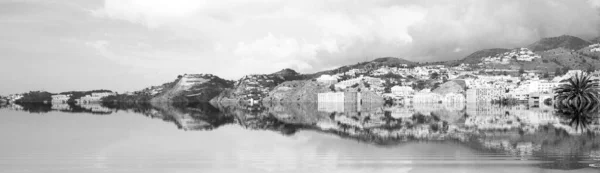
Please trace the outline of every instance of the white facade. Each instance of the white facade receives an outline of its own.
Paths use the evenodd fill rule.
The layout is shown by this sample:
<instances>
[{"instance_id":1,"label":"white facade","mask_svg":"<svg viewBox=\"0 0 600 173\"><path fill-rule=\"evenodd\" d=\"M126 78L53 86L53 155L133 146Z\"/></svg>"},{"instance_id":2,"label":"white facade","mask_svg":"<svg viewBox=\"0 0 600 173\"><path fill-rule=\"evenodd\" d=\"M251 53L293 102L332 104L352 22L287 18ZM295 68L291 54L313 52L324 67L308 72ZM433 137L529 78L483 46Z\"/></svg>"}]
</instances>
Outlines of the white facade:
<instances>
[{"instance_id":1,"label":"white facade","mask_svg":"<svg viewBox=\"0 0 600 173\"><path fill-rule=\"evenodd\" d=\"M413 91L412 87L406 86L393 86L391 89L391 93L397 96L403 96L401 97L409 96L414 94L414 89Z\"/></svg>"},{"instance_id":2,"label":"white facade","mask_svg":"<svg viewBox=\"0 0 600 173\"><path fill-rule=\"evenodd\" d=\"M70 99L70 95L58 94L59 95L54 95L50 96L52 97L52 102L55 103L65 103Z\"/></svg>"},{"instance_id":3,"label":"white facade","mask_svg":"<svg viewBox=\"0 0 600 173\"><path fill-rule=\"evenodd\" d=\"M93 93L80 98L78 101L80 103L87 103L96 102L100 102L102 98L113 95L115 95L115 93L109 92L102 92L100 93Z\"/></svg>"},{"instance_id":4,"label":"white facade","mask_svg":"<svg viewBox=\"0 0 600 173\"><path fill-rule=\"evenodd\" d=\"M600 43L596 43L598 44L593 44L587 47L590 47L590 52L600 52Z\"/></svg>"},{"instance_id":5,"label":"white facade","mask_svg":"<svg viewBox=\"0 0 600 173\"><path fill-rule=\"evenodd\" d=\"M316 81L321 83L329 85L337 83L338 79L337 76L325 75L321 75L320 77L316 79Z\"/></svg>"}]
</instances>

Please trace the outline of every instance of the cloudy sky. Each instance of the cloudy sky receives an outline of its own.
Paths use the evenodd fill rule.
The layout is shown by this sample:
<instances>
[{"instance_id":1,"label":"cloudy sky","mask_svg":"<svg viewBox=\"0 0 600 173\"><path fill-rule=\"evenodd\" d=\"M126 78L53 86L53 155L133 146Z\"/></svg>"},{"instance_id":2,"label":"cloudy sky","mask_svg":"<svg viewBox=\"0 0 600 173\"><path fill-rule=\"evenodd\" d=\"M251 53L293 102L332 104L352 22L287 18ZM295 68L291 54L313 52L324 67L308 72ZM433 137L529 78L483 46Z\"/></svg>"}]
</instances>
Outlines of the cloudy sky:
<instances>
[{"instance_id":1,"label":"cloudy sky","mask_svg":"<svg viewBox=\"0 0 600 173\"><path fill-rule=\"evenodd\" d=\"M479 49L499 47L508 48L524 46L541 38L566 34L588 39L600 36L600 0L466 0L462 1L446 0L413 0L403 1L381 0L251 0L75 0L0 0L0 94L40 90L55 92L70 90L111 89L122 92L139 89L173 80L178 74L191 73L211 73L229 79L236 79L246 74L269 73L285 68L291 68L304 73L314 72L385 56L399 57L415 61L432 61L458 59Z\"/></svg>"}]
</instances>

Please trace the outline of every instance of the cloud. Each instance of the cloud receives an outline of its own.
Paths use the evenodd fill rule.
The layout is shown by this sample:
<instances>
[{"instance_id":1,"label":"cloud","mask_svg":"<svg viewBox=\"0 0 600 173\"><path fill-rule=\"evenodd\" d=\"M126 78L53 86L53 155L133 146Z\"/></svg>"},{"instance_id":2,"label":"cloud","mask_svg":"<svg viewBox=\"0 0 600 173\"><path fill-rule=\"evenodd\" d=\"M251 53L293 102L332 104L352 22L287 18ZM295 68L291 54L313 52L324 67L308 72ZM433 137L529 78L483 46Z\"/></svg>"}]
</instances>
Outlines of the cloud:
<instances>
[{"instance_id":1,"label":"cloud","mask_svg":"<svg viewBox=\"0 0 600 173\"><path fill-rule=\"evenodd\" d=\"M510 0L470 1L451 1L445 0L423 1L398 1L384 0L370 1L316 0L295 1L273 0L246 1L240 0L205 1L181 0L162 1L155 0L106 0L101 8L93 10L92 14L97 17L127 21L145 26L152 30L168 35L160 39L167 39L171 42L195 43L201 40L202 45L196 45L197 50L190 53L188 57L197 56L198 61L210 59L223 59L227 65L239 70L233 71L219 70L207 68L207 73L223 72L227 76L240 76L247 73L262 73L290 67L303 72L312 72L384 56L394 56L416 61L427 61L457 59L479 49L501 47L508 48L524 46L541 38L566 34L587 37L598 36L600 29L600 20L597 9L599 1L534 0L530 1ZM145 42L158 52L169 43ZM175 52L172 46L166 52ZM191 50L194 45L183 46Z\"/></svg>"}]
</instances>

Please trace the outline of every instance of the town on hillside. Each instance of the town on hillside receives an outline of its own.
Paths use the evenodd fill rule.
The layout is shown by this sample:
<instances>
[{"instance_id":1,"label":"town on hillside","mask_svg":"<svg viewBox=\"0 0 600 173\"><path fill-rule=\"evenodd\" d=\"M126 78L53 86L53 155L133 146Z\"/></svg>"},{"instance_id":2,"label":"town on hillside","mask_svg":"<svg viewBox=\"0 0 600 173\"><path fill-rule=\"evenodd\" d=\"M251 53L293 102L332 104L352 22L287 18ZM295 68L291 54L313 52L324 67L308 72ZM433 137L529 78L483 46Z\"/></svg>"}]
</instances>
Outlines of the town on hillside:
<instances>
[{"instance_id":1,"label":"town on hillside","mask_svg":"<svg viewBox=\"0 0 600 173\"><path fill-rule=\"evenodd\" d=\"M391 105L402 105L428 103L491 103L508 104L527 103L533 107L551 105L554 101L554 90L576 75L587 75L597 88L600 81L600 57L600 43L587 41L573 36L564 35L559 37L545 38L526 47L510 49L495 48L477 51L462 59L438 62L413 62L401 58L385 57L311 74L301 74L291 69L286 69L270 74L257 74L247 75L236 81L227 80L211 74L189 74L179 75L174 81L136 91L118 94L108 90L101 90L82 92L73 92L51 93L43 91L36 91L20 94L13 94L0 98L0 103L39 102L56 104L73 103L81 104L107 102L116 103L172 102L209 102L213 103L232 102L255 105L265 102L305 102L332 103L383 103Z\"/></svg>"}]
</instances>

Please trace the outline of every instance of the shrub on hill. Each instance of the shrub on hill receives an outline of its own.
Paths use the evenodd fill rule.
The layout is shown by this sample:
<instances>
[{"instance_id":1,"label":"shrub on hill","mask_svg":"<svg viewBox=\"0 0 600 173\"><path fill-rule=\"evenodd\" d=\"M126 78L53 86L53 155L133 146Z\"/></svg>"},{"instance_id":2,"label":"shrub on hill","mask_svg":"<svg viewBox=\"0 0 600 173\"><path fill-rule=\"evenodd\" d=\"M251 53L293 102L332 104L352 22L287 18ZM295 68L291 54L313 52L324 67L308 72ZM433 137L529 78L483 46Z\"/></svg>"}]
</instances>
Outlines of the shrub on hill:
<instances>
[{"instance_id":1,"label":"shrub on hill","mask_svg":"<svg viewBox=\"0 0 600 173\"><path fill-rule=\"evenodd\" d=\"M29 93L25 93L21 99L17 100L16 99L16 103L37 103L50 102L52 98L52 94L48 92L44 91L30 91Z\"/></svg>"}]
</instances>

